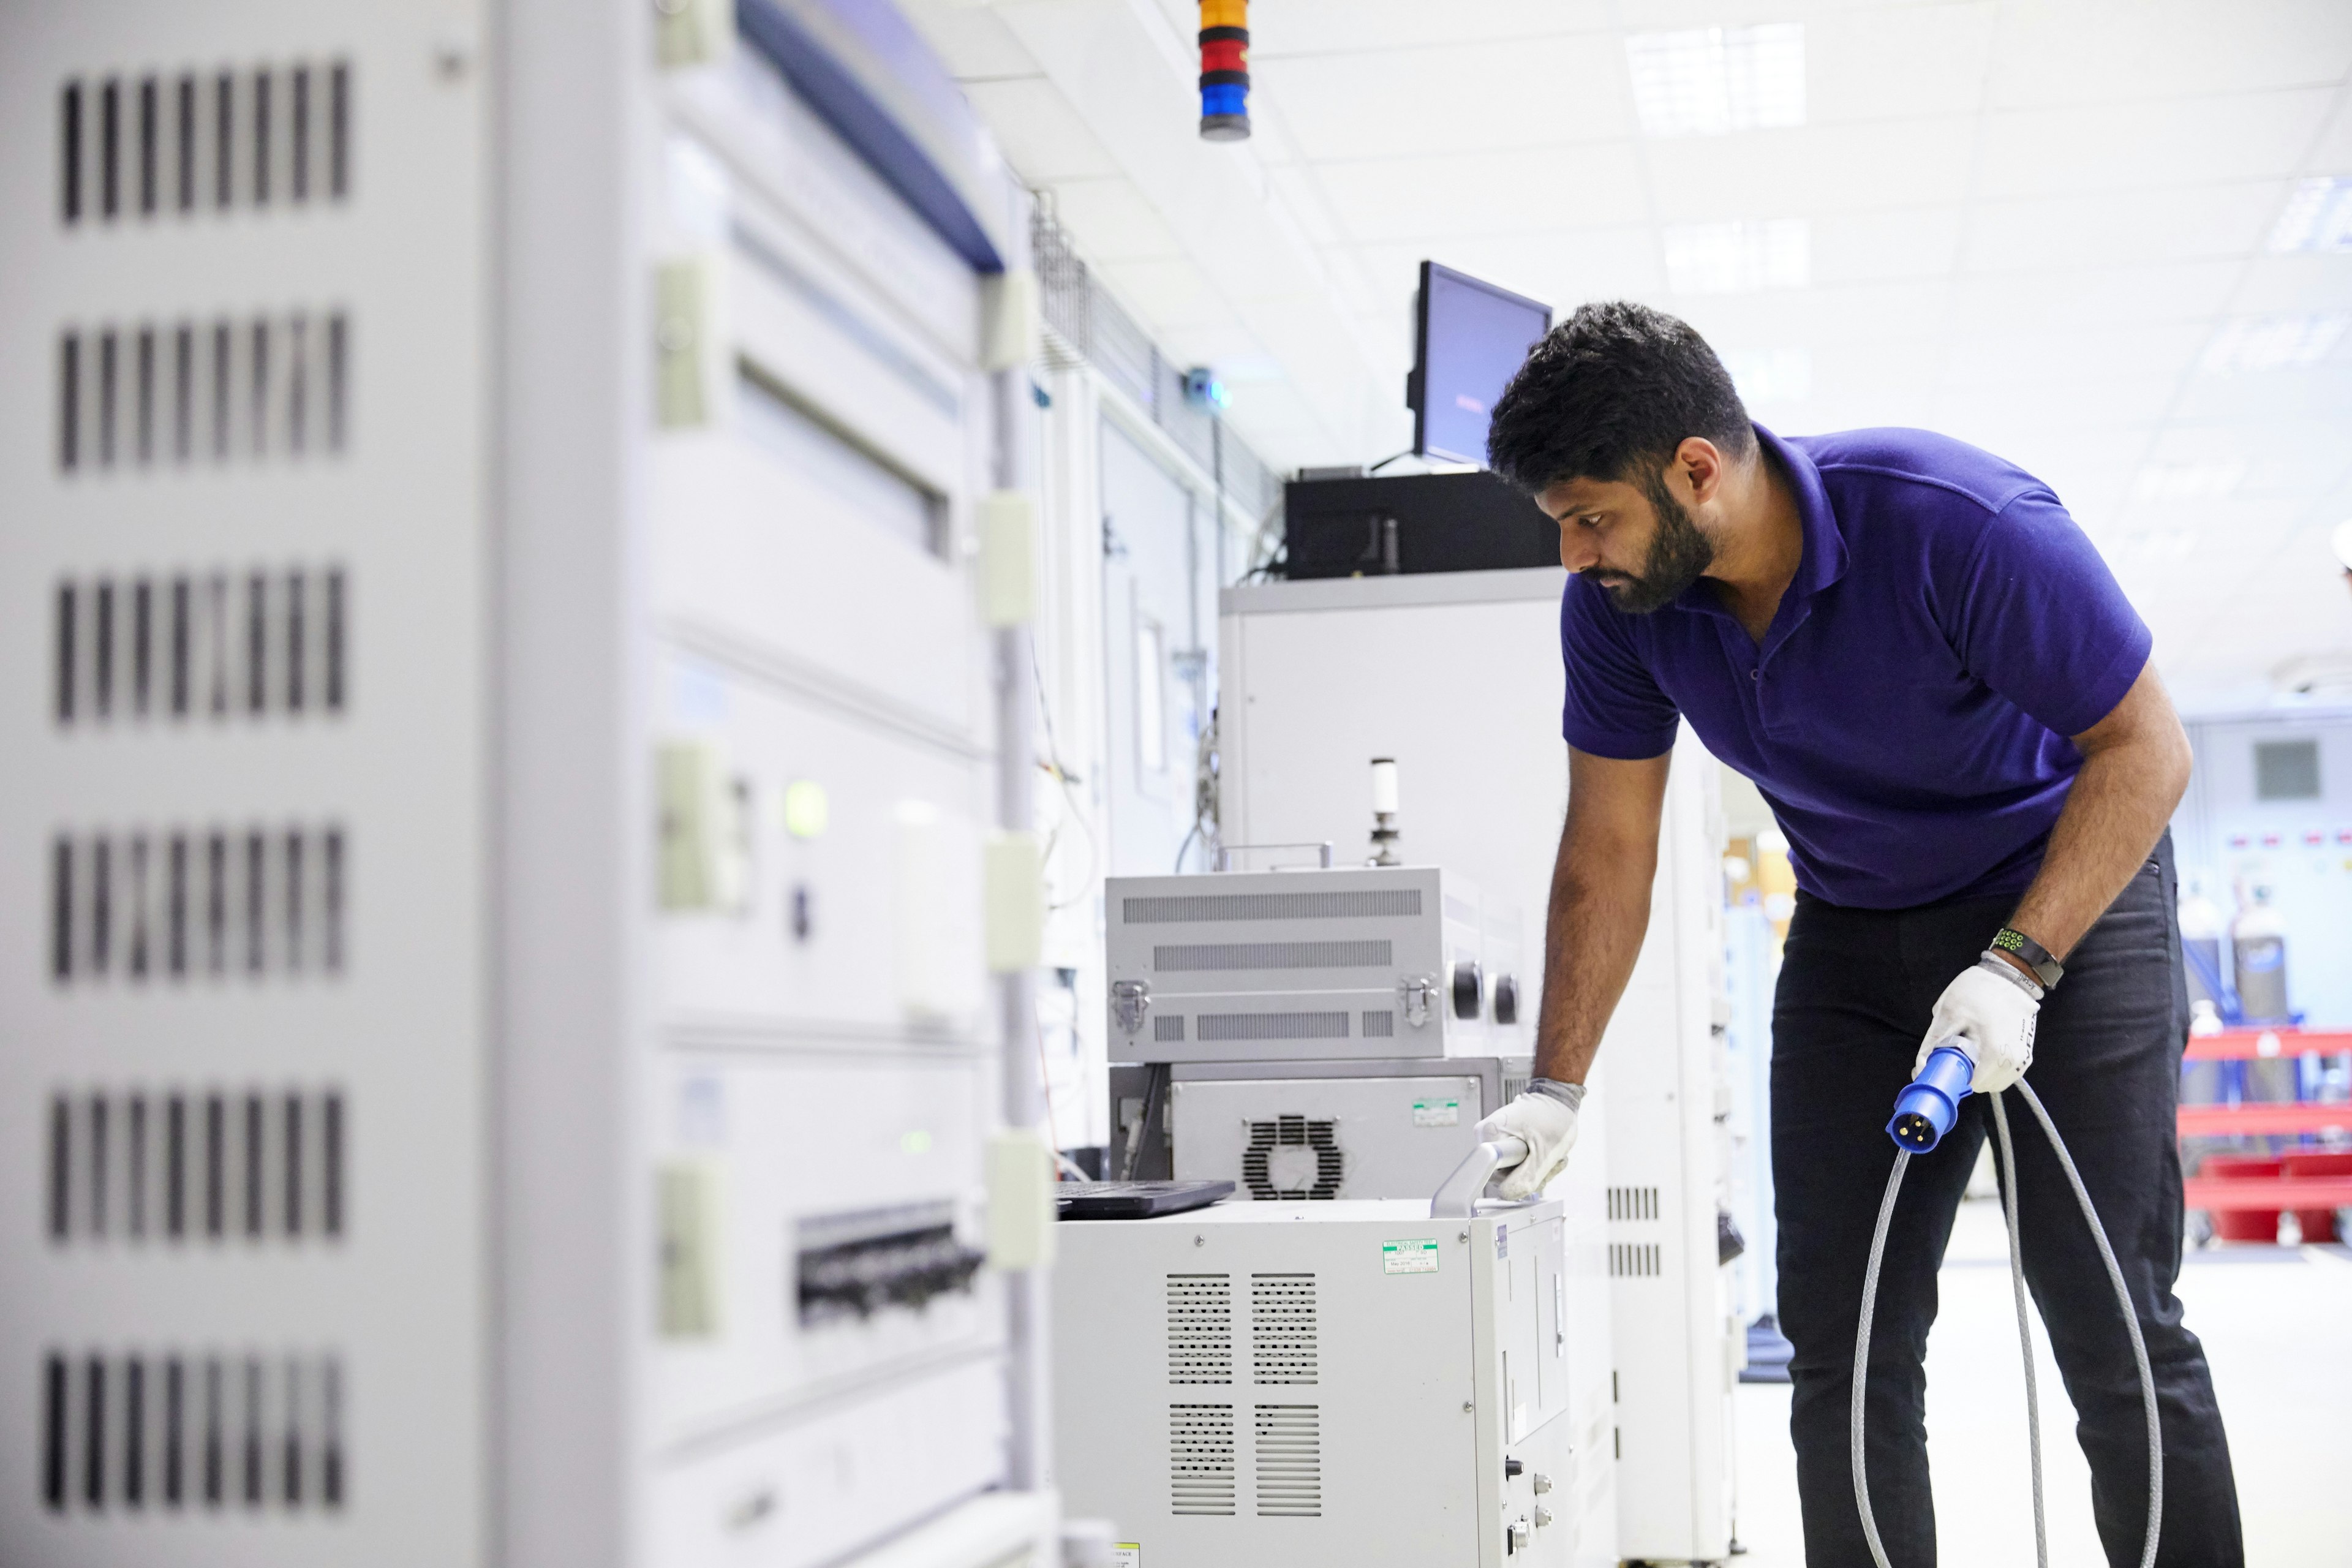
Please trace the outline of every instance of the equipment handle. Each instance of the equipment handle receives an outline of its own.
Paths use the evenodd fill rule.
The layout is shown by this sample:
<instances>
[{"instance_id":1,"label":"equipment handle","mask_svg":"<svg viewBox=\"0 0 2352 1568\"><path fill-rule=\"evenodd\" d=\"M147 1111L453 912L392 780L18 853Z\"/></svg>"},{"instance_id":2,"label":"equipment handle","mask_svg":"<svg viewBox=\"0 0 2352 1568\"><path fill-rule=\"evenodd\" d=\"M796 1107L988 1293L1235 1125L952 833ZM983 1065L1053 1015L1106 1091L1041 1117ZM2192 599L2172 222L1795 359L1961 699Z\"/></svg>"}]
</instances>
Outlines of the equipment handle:
<instances>
[{"instance_id":1,"label":"equipment handle","mask_svg":"<svg viewBox=\"0 0 2352 1568\"><path fill-rule=\"evenodd\" d=\"M1500 1171L1515 1166L1528 1158L1528 1145L1518 1138L1507 1135L1476 1145L1445 1179L1432 1200L1432 1218L1469 1218L1475 1213L1475 1206L1490 1181Z\"/></svg>"}]
</instances>

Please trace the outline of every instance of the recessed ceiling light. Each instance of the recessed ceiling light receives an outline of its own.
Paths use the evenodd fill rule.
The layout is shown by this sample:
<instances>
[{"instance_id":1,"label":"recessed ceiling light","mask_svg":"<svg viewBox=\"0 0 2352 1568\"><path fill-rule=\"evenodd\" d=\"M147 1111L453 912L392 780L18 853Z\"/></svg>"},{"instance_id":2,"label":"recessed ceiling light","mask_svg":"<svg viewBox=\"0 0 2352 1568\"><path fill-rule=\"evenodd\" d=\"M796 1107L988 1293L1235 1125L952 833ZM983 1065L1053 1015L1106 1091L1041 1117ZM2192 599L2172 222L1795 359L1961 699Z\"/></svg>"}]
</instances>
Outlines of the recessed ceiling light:
<instances>
[{"instance_id":1,"label":"recessed ceiling light","mask_svg":"<svg viewBox=\"0 0 2352 1568\"><path fill-rule=\"evenodd\" d=\"M2275 369L2314 363L2323 358L2352 324L2352 315L2328 314L2242 318L2224 322L2204 352L2200 366L2209 373L2222 374Z\"/></svg>"},{"instance_id":2,"label":"recessed ceiling light","mask_svg":"<svg viewBox=\"0 0 2352 1568\"><path fill-rule=\"evenodd\" d=\"M1643 132L1651 136L1719 134L1740 130L1799 125L1805 120L1805 76L1802 24L1789 23L1635 35L1625 40L1634 100Z\"/></svg>"},{"instance_id":3,"label":"recessed ceiling light","mask_svg":"<svg viewBox=\"0 0 2352 1568\"><path fill-rule=\"evenodd\" d=\"M2142 470L2135 480L2134 492L2138 499L2149 500L2211 500L2228 496L2235 489L2246 471L2245 462L2235 460L2214 460L2153 466Z\"/></svg>"},{"instance_id":4,"label":"recessed ceiling light","mask_svg":"<svg viewBox=\"0 0 2352 1568\"><path fill-rule=\"evenodd\" d=\"M1810 229L1806 219L1745 220L1668 226L1664 232L1665 265L1670 289L1681 294L1723 294L1805 287L1810 275Z\"/></svg>"},{"instance_id":5,"label":"recessed ceiling light","mask_svg":"<svg viewBox=\"0 0 2352 1568\"><path fill-rule=\"evenodd\" d=\"M2278 252L2352 250L2352 176L2322 177L2304 179L2295 184L2269 239L2269 249Z\"/></svg>"},{"instance_id":6,"label":"recessed ceiling light","mask_svg":"<svg viewBox=\"0 0 2352 1568\"><path fill-rule=\"evenodd\" d=\"M1802 401L1811 395L1812 364L1809 351L1799 347L1761 350L1736 351L1724 356L1724 364L1732 376L1742 401L1751 407Z\"/></svg>"}]
</instances>

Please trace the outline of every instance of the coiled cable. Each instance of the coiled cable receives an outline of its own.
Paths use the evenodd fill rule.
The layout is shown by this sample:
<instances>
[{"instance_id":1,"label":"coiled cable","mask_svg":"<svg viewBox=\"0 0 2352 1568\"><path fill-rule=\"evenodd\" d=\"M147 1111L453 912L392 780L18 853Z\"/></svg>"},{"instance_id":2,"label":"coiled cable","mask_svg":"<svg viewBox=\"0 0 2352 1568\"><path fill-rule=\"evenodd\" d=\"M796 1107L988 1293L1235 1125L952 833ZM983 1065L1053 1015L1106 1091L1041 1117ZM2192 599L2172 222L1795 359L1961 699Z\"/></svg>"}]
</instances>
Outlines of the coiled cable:
<instances>
[{"instance_id":1,"label":"coiled cable","mask_svg":"<svg viewBox=\"0 0 2352 1568\"><path fill-rule=\"evenodd\" d=\"M2080 1174L2043 1104L2022 1079L2014 1085L2047 1135L2091 1233L2116 1294L2133 1350L2141 1391L2147 1437L2149 1493L2141 1568L2153 1568L2160 1535L2163 1481L2159 1414L2150 1361L2125 1279ZM1867 1491L1865 1449L1865 1409L1870 1339L1885 1241L1911 1152L1898 1149L1875 1226L1865 1272L1856 1339L1850 1413L1850 1447L1856 1502L1866 1542L1877 1568L1893 1568L1878 1535ZM2048 1568L2036 1385L2032 1342L2026 1317L2013 1149L2000 1097L1995 1093L1990 1101L2004 1166L2004 1212L2025 1368L2038 1564Z\"/></svg>"}]
</instances>

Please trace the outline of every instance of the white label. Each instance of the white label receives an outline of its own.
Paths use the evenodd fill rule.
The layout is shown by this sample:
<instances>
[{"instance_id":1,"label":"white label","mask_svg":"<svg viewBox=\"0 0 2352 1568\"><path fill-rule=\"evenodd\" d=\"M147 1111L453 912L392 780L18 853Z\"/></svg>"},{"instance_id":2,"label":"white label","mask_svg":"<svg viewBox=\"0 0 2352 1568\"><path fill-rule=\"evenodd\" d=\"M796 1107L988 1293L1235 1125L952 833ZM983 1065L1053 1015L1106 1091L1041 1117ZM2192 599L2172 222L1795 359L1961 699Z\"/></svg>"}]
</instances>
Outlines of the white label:
<instances>
[{"instance_id":1,"label":"white label","mask_svg":"<svg viewBox=\"0 0 2352 1568\"><path fill-rule=\"evenodd\" d=\"M1416 1127L1453 1127L1460 1124L1460 1103L1458 1100L1414 1100L1412 1107L1412 1124Z\"/></svg>"},{"instance_id":2,"label":"white label","mask_svg":"<svg viewBox=\"0 0 2352 1568\"><path fill-rule=\"evenodd\" d=\"M1142 1568L1141 1548L1139 1543L1116 1543L1113 1548L1113 1557L1114 1568Z\"/></svg>"},{"instance_id":3,"label":"white label","mask_svg":"<svg viewBox=\"0 0 2352 1568\"><path fill-rule=\"evenodd\" d=\"M1438 1242L1433 1239L1384 1241L1381 1246L1384 1272L1391 1275L1435 1273L1439 1268Z\"/></svg>"}]
</instances>

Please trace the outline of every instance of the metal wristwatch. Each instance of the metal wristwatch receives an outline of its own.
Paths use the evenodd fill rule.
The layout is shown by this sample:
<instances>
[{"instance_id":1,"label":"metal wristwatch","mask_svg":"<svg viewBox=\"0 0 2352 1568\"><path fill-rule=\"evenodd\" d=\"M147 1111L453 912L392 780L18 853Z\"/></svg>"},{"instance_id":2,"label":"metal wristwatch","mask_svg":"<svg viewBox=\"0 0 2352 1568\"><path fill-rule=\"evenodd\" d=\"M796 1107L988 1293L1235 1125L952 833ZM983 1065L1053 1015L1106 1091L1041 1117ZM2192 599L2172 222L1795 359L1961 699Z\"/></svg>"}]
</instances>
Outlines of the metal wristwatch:
<instances>
[{"instance_id":1,"label":"metal wristwatch","mask_svg":"<svg viewBox=\"0 0 2352 1568\"><path fill-rule=\"evenodd\" d=\"M2023 962L2037 976L2045 991L2054 987L2064 974L2063 967L2051 952L2036 941L2013 928L2005 926L1992 938L1991 950L2009 954Z\"/></svg>"}]
</instances>

